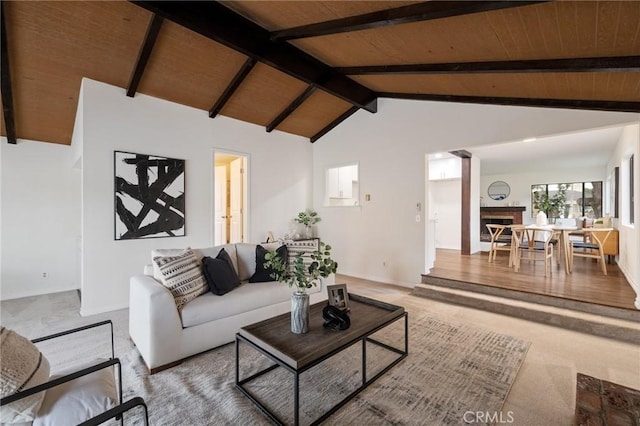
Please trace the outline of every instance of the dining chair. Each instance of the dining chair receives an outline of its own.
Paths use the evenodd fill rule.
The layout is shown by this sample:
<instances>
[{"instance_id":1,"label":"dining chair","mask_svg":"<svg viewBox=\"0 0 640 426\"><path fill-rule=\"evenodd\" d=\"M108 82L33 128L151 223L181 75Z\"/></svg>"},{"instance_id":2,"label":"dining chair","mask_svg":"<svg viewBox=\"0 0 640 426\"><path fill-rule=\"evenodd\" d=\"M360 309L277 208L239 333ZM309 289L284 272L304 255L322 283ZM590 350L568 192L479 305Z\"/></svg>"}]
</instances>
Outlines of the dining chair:
<instances>
[{"instance_id":1,"label":"dining chair","mask_svg":"<svg viewBox=\"0 0 640 426\"><path fill-rule=\"evenodd\" d=\"M586 228L582 230L588 238L582 241L571 241L569 248L570 251L569 256L569 271L573 272L573 265L574 257L592 258L600 261L602 270L605 276L607 274L607 270L604 251L604 245L611 234L614 228Z\"/></svg>"},{"instance_id":2,"label":"dining chair","mask_svg":"<svg viewBox=\"0 0 640 426\"><path fill-rule=\"evenodd\" d=\"M485 224L491 236L490 248L489 253L489 257L488 261L493 262L496 258L497 251L511 251L510 240L506 235L504 237L502 234L507 228L507 226L498 224Z\"/></svg>"},{"instance_id":3,"label":"dining chair","mask_svg":"<svg viewBox=\"0 0 640 426\"><path fill-rule=\"evenodd\" d=\"M551 275L552 269L554 248L553 241L557 239L557 232L552 230L543 230L546 234L544 240L540 241L536 241L535 236L536 232L541 232L541 230L524 227L517 227L512 228L513 248L512 252L514 271L519 272L522 259L532 262L543 261L545 266L545 276Z\"/></svg>"}]
</instances>

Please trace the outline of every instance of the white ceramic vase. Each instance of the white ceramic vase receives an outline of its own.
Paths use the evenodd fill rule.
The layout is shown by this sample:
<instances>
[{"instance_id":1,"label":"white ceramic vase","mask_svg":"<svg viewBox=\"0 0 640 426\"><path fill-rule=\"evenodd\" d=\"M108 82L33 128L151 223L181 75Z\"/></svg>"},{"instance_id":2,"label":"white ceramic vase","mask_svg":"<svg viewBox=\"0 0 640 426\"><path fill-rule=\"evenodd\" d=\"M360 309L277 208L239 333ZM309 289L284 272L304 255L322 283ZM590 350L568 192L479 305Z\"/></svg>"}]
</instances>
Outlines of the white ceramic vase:
<instances>
[{"instance_id":1,"label":"white ceramic vase","mask_svg":"<svg viewBox=\"0 0 640 426\"><path fill-rule=\"evenodd\" d=\"M543 211L539 211L536 217L536 225L539 226L543 226L548 225L548 221L546 213Z\"/></svg>"}]
</instances>

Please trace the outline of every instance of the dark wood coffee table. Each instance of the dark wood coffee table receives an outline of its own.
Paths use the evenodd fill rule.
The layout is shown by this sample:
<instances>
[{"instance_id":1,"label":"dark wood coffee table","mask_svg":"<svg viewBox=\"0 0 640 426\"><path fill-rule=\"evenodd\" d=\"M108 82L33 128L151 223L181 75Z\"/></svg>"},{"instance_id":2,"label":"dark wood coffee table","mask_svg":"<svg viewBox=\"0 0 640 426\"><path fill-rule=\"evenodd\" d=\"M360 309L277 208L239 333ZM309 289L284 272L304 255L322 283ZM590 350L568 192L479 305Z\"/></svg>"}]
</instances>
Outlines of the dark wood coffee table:
<instances>
[{"instance_id":1,"label":"dark wood coffee table","mask_svg":"<svg viewBox=\"0 0 640 426\"><path fill-rule=\"evenodd\" d=\"M354 344L362 341L362 384L355 390L317 419L311 424L316 425L323 421L403 359L408 355L408 315L402 307L378 301L353 294L349 294L351 326L347 331L330 331L323 327L322 310L326 302L317 303L310 307L310 319L309 332L301 335L290 333L290 312L241 328L236 335L236 387L264 412L271 420L278 424L285 424L259 400L246 389L244 385L276 368L281 367L294 374L294 424L299 425L299 387L301 374ZM276 364L241 380L239 343L244 342L271 360ZM366 364L367 352L367 343L374 344L400 355L371 378L367 378ZM374 333L401 319L404 318L404 349L398 349L369 337Z\"/></svg>"}]
</instances>

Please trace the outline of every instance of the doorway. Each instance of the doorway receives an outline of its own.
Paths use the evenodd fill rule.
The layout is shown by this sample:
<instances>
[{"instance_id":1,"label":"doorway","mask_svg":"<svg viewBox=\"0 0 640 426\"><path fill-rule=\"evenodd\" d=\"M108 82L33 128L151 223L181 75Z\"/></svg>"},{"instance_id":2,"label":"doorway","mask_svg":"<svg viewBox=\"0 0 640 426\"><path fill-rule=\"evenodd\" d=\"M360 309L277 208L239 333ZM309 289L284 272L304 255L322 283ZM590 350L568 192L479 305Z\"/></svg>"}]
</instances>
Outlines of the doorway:
<instances>
[{"instance_id":1,"label":"doorway","mask_svg":"<svg viewBox=\"0 0 640 426\"><path fill-rule=\"evenodd\" d=\"M243 154L214 150L213 203L213 236L214 246L247 241L248 227L248 182L248 156Z\"/></svg>"}]
</instances>

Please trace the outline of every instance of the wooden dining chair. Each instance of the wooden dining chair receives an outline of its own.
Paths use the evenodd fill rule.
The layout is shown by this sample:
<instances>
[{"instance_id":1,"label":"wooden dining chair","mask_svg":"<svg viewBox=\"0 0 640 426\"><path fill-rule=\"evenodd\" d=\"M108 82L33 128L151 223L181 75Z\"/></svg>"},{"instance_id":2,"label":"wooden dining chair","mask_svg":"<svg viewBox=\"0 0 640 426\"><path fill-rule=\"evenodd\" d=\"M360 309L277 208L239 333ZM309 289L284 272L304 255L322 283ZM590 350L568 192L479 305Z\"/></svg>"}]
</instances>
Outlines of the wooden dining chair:
<instances>
[{"instance_id":1,"label":"wooden dining chair","mask_svg":"<svg viewBox=\"0 0 640 426\"><path fill-rule=\"evenodd\" d=\"M511 251L510 241L507 236L502 236L503 232L507 229L507 226L498 224L487 224L486 226L491 236L490 248L489 253L489 257L488 261L491 262L495 260L496 258L497 251Z\"/></svg>"},{"instance_id":2,"label":"wooden dining chair","mask_svg":"<svg viewBox=\"0 0 640 426\"><path fill-rule=\"evenodd\" d=\"M611 234L614 228L586 228L582 231L589 237L582 241L571 241L569 248L569 271L573 272L573 263L574 257L592 258L600 261L603 273L607 276L607 270L604 252L604 245Z\"/></svg>"},{"instance_id":3,"label":"wooden dining chair","mask_svg":"<svg viewBox=\"0 0 640 426\"><path fill-rule=\"evenodd\" d=\"M545 276L551 275L552 271L554 247L552 241L557 239L557 232L552 230L545 230L546 236L543 241L536 241L535 236L536 233L541 231L524 227L512 228L512 238L514 247L512 251L512 260L515 272L519 272L520 266L522 260L527 260L531 262L543 261L545 266Z\"/></svg>"}]
</instances>

